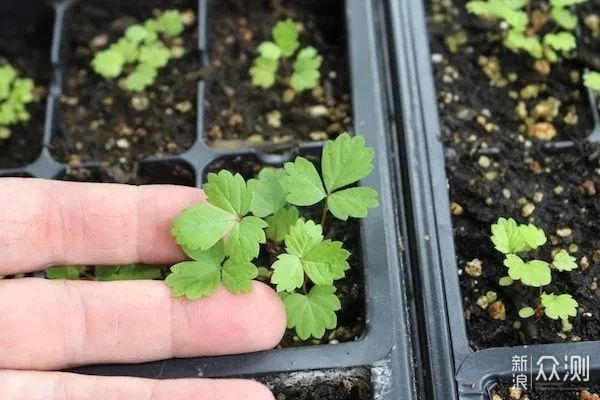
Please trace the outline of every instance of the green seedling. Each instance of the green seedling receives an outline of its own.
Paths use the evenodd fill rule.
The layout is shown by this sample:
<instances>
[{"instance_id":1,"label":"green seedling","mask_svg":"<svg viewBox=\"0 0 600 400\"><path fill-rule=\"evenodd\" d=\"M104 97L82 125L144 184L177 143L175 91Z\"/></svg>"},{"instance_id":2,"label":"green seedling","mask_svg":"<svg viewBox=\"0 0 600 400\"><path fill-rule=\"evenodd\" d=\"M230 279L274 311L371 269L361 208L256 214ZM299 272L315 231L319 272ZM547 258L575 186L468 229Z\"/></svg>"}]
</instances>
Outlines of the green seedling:
<instances>
[{"instance_id":1,"label":"green seedling","mask_svg":"<svg viewBox=\"0 0 600 400\"><path fill-rule=\"evenodd\" d=\"M600 72L594 71L590 71L592 72L586 72L584 75L584 85L588 88L593 90L598 93L600 93Z\"/></svg>"},{"instance_id":2,"label":"green seedling","mask_svg":"<svg viewBox=\"0 0 600 400\"><path fill-rule=\"evenodd\" d=\"M343 278L350 267L348 261L351 253L343 247L343 243L327 237L326 224L328 213L341 220L367 217L368 210L378 206L377 192L371 188L355 186L357 182L369 175L373 168L374 149L365 146L364 138L343 133L334 141L328 141L323 148L320 173L313 162L303 157L298 157L280 169L263 168L256 178L246 181L241 175L225 170L209 174L204 188L208 203L194 205L184 211L174 220L172 234L190 260L174 265L165 281L175 297L184 296L191 300L212 295L221 283L231 293L246 293L252 290L252 280L259 276L270 276L270 282L280 294L286 308L288 329L294 328L300 339L321 338L327 329L334 329L337 324L336 312L342 307L336 293L335 282ZM311 219L316 205L320 205L320 223ZM257 258L268 265L255 266ZM309 207L305 212L299 207Z\"/></svg>"},{"instance_id":3,"label":"green seedling","mask_svg":"<svg viewBox=\"0 0 600 400\"><path fill-rule=\"evenodd\" d=\"M16 69L8 64L0 65L0 140L8 139L11 135L10 127L30 120L30 116L26 106L34 100L34 83L32 79L26 78L20 78Z\"/></svg>"},{"instance_id":4,"label":"green seedling","mask_svg":"<svg viewBox=\"0 0 600 400\"><path fill-rule=\"evenodd\" d=\"M499 218L491 228L492 234L491 239L496 249L505 256L504 265L507 269L508 275L500 279L499 284L503 286L509 286L520 282L522 286L540 288L539 304L535 307L524 307L519 310L519 317L528 318L537 314L537 310L542 311L546 317L554 320L559 319L567 321L569 317L573 317L577 315L578 302L569 294L562 294L546 293L542 288L552 283L552 271L571 271L578 267L576 259L563 249L555 252L551 262L536 259L524 260L522 256L530 254L546 243L547 239L543 230L531 224L519 224L513 219Z\"/></svg>"},{"instance_id":5,"label":"green seedling","mask_svg":"<svg viewBox=\"0 0 600 400\"><path fill-rule=\"evenodd\" d=\"M578 23L578 17L568 8L574 5L582 3L588 0L548 0L549 7L543 18L532 18L532 8L527 0L474 0L468 2L466 6L468 11L487 20L499 21L504 45L515 52L523 51L536 59L545 59L550 62L555 62L559 60L559 56L573 50L577 47L576 37L573 33ZM548 29L551 30L544 34L539 33ZM546 21L540 25L539 21Z\"/></svg>"},{"instance_id":6,"label":"green seedling","mask_svg":"<svg viewBox=\"0 0 600 400\"><path fill-rule=\"evenodd\" d=\"M178 10L167 10L160 17L148 20L143 24L135 24L128 27L122 37L112 44L108 48L97 53L91 63L95 72L108 80L114 79L126 75L124 85L127 90L138 92L143 92L155 82L159 70L167 65L171 59L181 55L177 46L167 47L169 40L180 35L185 30L184 19Z\"/></svg>"},{"instance_id":7,"label":"green seedling","mask_svg":"<svg viewBox=\"0 0 600 400\"><path fill-rule=\"evenodd\" d=\"M272 32L273 40L262 42L257 49L259 54L249 71L253 85L266 89L275 85L277 73L280 68L280 61L287 65L287 59L293 56L300 46L298 39L299 34L297 25L291 18L277 23ZM293 72L289 80L289 84L296 92L311 89L317 86L320 78L320 69L322 62L322 57L315 48L308 46L299 51L293 64Z\"/></svg>"}]
</instances>

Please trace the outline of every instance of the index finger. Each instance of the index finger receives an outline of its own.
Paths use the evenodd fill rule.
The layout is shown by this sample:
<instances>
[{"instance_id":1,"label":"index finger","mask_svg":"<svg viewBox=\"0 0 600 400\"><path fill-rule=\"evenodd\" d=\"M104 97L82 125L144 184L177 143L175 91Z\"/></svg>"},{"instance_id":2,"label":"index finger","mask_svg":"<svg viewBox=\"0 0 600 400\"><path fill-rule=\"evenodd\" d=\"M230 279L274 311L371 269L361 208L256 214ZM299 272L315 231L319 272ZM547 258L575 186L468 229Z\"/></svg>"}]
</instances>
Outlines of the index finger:
<instances>
[{"instance_id":1,"label":"index finger","mask_svg":"<svg viewBox=\"0 0 600 400\"><path fill-rule=\"evenodd\" d=\"M0 275L34 271L53 265L94 264L124 264L138 262L152 264L165 264L181 260L183 256L170 234L171 222L182 209L205 199L203 191L199 189L167 185L132 186L127 185L67 182L22 178L0 178Z\"/></svg>"}]
</instances>

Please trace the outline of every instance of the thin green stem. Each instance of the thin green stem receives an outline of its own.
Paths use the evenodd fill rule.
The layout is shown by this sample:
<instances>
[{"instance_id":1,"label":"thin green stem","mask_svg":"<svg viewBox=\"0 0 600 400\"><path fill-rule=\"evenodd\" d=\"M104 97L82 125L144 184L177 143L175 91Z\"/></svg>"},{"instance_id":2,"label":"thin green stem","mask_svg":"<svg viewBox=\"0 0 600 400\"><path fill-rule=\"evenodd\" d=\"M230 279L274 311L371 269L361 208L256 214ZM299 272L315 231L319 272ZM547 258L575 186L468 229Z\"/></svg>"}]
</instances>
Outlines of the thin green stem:
<instances>
[{"instance_id":1,"label":"thin green stem","mask_svg":"<svg viewBox=\"0 0 600 400\"><path fill-rule=\"evenodd\" d=\"M324 203L326 204L324 204L321 218L321 222L320 223L324 231L324 228L326 220L327 213L328 209L327 202Z\"/></svg>"}]
</instances>

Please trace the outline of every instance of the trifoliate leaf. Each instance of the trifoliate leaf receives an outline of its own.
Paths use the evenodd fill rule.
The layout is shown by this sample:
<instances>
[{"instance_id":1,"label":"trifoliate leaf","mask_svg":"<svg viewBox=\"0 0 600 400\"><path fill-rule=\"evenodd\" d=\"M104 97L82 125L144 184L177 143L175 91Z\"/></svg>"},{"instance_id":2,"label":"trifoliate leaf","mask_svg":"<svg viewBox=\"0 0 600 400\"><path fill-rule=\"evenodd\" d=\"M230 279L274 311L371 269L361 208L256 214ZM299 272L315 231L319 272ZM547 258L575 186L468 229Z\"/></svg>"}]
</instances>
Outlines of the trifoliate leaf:
<instances>
[{"instance_id":1,"label":"trifoliate leaf","mask_svg":"<svg viewBox=\"0 0 600 400\"><path fill-rule=\"evenodd\" d=\"M357 187L342 190L332 193L327 199L329 211L337 218L341 220L346 220L350 217L357 218L364 218L368 215L368 210L379 206L377 199L377 192L373 189L366 187Z\"/></svg>"},{"instance_id":2,"label":"trifoliate leaf","mask_svg":"<svg viewBox=\"0 0 600 400\"><path fill-rule=\"evenodd\" d=\"M553 33L549 33L544 36L544 44L549 46L558 51L567 51L575 49L577 46L576 38L572 33L568 32L560 32L555 34Z\"/></svg>"},{"instance_id":3,"label":"trifoliate leaf","mask_svg":"<svg viewBox=\"0 0 600 400\"><path fill-rule=\"evenodd\" d=\"M117 51L106 50L104 51L98 52L92 61L92 65L95 71L102 76L107 79L118 77L121 73L125 62L125 58Z\"/></svg>"},{"instance_id":4,"label":"trifoliate leaf","mask_svg":"<svg viewBox=\"0 0 600 400\"><path fill-rule=\"evenodd\" d=\"M173 297L185 296L188 300L195 300L205 296L209 296L215 292L221 280L221 273L218 265L204 263L196 261L187 261L175 265L171 267L171 274L166 277L165 282L171 289L171 293Z\"/></svg>"},{"instance_id":5,"label":"trifoliate leaf","mask_svg":"<svg viewBox=\"0 0 600 400\"><path fill-rule=\"evenodd\" d=\"M259 256L260 244L266 242L266 238L264 230L267 226L267 223L261 219L253 216L246 216L237 224L232 229L225 241L225 254L228 256L237 260L249 261Z\"/></svg>"},{"instance_id":6,"label":"trifoliate leaf","mask_svg":"<svg viewBox=\"0 0 600 400\"><path fill-rule=\"evenodd\" d=\"M366 147L364 137L360 136L356 136L352 137L348 134L344 132L333 141L330 140L325 143L322 154L322 167L323 179L328 192L330 193L335 190L346 186L356 182L365 177L373 170L374 148Z\"/></svg>"},{"instance_id":7,"label":"trifoliate leaf","mask_svg":"<svg viewBox=\"0 0 600 400\"><path fill-rule=\"evenodd\" d=\"M212 173L208 173L207 182L203 186L206 195L209 203L214 205L230 213L241 217L247 214L251 205L253 196L252 191L248 189L244 178L239 174L232 175L232 173L226 170L221 170L218 174Z\"/></svg>"},{"instance_id":8,"label":"trifoliate leaf","mask_svg":"<svg viewBox=\"0 0 600 400\"><path fill-rule=\"evenodd\" d=\"M553 7L565 7L572 6L574 5L583 3L587 1L588 0L550 0L550 5Z\"/></svg>"},{"instance_id":9,"label":"trifoliate leaf","mask_svg":"<svg viewBox=\"0 0 600 400\"><path fill-rule=\"evenodd\" d=\"M548 294L546 293L542 293L541 298L541 302L544 307L544 312L547 317L555 320L560 318L561 319L566 320L570 317L575 317L577 314L578 302L569 294L556 295L552 293Z\"/></svg>"},{"instance_id":10,"label":"trifoliate leaf","mask_svg":"<svg viewBox=\"0 0 600 400\"><path fill-rule=\"evenodd\" d=\"M342 248L342 243L336 241L326 240L318 243L311 248L308 253L301 257L304 270L313 283L317 285L331 285L333 281L344 277L345 273L349 268L347 260L351 253Z\"/></svg>"},{"instance_id":11,"label":"trifoliate leaf","mask_svg":"<svg viewBox=\"0 0 600 400\"><path fill-rule=\"evenodd\" d=\"M254 65L250 68L249 72L252 79L252 85L266 89L272 87L275 82L275 74L278 68L278 61L271 58L259 57L254 60Z\"/></svg>"},{"instance_id":12,"label":"trifoliate leaf","mask_svg":"<svg viewBox=\"0 0 600 400\"><path fill-rule=\"evenodd\" d=\"M303 157L296 157L295 161L286 163L284 167L287 174L280 179L280 183L283 188L288 194L286 199L290 203L299 206L307 206L315 204L325 198L326 194L320 176L312 163Z\"/></svg>"},{"instance_id":13,"label":"trifoliate leaf","mask_svg":"<svg viewBox=\"0 0 600 400\"><path fill-rule=\"evenodd\" d=\"M519 317L524 319L532 316L535 315L535 310L531 307L524 307L520 309L518 313Z\"/></svg>"},{"instance_id":14,"label":"trifoliate leaf","mask_svg":"<svg viewBox=\"0 0 600 400\"><path fill-rule=\"evenodd\" d=\"M504 261L504 265L509 269L508 273L511 279L516 280L521 280L522 284L533 287L541 287L547 285L551 282L551 270L548 263L540 260L533 260L526 263L519 257L513 254L508 254Z\"/></svg>"},{"instance_id":15,"label":"trifoliate leaf","mask_svg":"<svg viewBox=\"0 0 600 400\"><path fill-rule=\"evenodd\" d=\"M584 84L587 88L600 92L600 72L588 72L584 74Z\"/></svg>"},{"instance_id":16,"label":"trifoliate leaf","mask_svg":"<svg viewBox=\"0 0 600 400\"><path fill-rule=\"evenodd\" d=\"M2 65L0 68L0 100L3 100L9 97L11 86L14 80L17 76L17 72L12 66L8 65Z\"/></svg>"},{"instance_id":17,"label":"trifoliate leaf","mask_svg":"<svg viewBox=\"0 0 600 400\"><path fill-rule=\"evenodd\" d=\"M156 30L163 33L168 36L177 36L181 34L184 30L184 26L182 18L180 12L177 10L166 10L156 21Z\"/></svg>"},{"instance_id":18,"label":"trifoliate leaf","mask_svg":"<svg viewBox=\"0 0 600 400\"><path fill-rule=\"evenodd\" d=\"M282 188L279 181L282 177L286 175L284 169L263 168L260 172L257 179L252 179L248 181L248 187L252 192L253 195L250 209L253 215L262 218L274 214L286 204L287 191Z\"/></svg>"},{"instance_id":19,"label":"trifoliate leaf","mask_svg":"<svg viewBox=\"0 0 600 400\"><path fill-rule=\"evenodd\" d=\"M310 220L306 221L298 220L295 225L291 226L288 234L285 239L285 243L287 252L301 257L305 255L317 244L323 241L323 234L321 225L316 224Z\"/></svg>"},{"instance_id":20,"label":"trifoliate leaf","mask_svg":"<svg viewBox=\"0 0 600 400\"><path fill-rule=\"evenodd\" d=\"M283 241L288 234L290 227L298 221L299 217L299 212L297 208L291 205L289 208L281 208L273 215L266 218L268 225L266 232L267 238L277 242Z\"/></svg>"},{"instance_id":21,"label":"trifoliate leaf","mask_svg":"<svg viewBox=\"0 0 600 400\"><path fill-rule=\"evenodd\" d=\"M553 7L551 10L551 16L554 21L560 26L565 29L570 30L574 29L577 25L577 16L572 13L571 11L566 8L560 7Z\"/></svg>"},{"instance_id":22,"label":"trifoliate leaf","mask_svg":"<svg viewBox=\"0 0 600 400\"><path fill-rule=\"evenodd\" d=\"M258 51L261 57L270 59L277 60L281 57L281 50L275 43L268 41L261 43L258 47Z\"/></svg>"},{"instance_id":23,"label":"trifoliate leaf","mask_svg":"<svg viewBox=\"0 0 600 400\"><path fill-rule=\"evenodd\" d=\"M511 30L507 35L504 41L505 46L510 49L514 51L523 50L527 51L532 57L537 58L541 58L543 55L543 47L538 37L534 36L529 37L524 35L522 32Z\"/></svg>"},{"instance_id":24,"label":"trifoliate leaf","mask_svg":"<svg viewBox=\"0 0 600 400\"><path fill-rule=\"evenodd\" d=\"M111 281L134 280L152 280L160 278L162 275L161 266L134 264L129 264L131 265L115 266L101 266L95 267L95 276L97 281Z\"/></svg>"},{"instance_id":25,"label":"trifoliate leaf","mask_svg":"<svg viewBox=\"0 0 600 400\"><path fill-rule=\"evenodd\" d=\"M308 47L301 50L298 55L296 60L293 65L294 71L291 78L290 83L293 89L298 92L316 87L320 77L319 69L322 63L322 56L320 56L315 48L311 47Z\"/></svg>"},{"instance_id":26,"label":"trifoliate leaf","mask_svg":"<svg viewBox=\"0 0 600 400\"><path fill-rule=\"evenodd\" d=\"M491 226L492 235L491 239L497 250L504 254L517 253L530 250L530 248L522 234L522 232L519 228L515 220L511 218L507 219L503 218L499 218L496 223Z\"/></svg>"},{"instance_id":27,"label":"trifoliate leaf","mask_svg":"<svg viewBox=\"0 0 600 400\"><path fill-rule=\"evenodd\" d=\"M279 254L277 261L272 266L274 271L271 277L271 283L275 285L278 292L286 291L290 292L297 288L303 287L304 279L304 271L302 263L300 259L297 255L289 254Z\"/></svg>"},{"instance_id":28,"label":"trifoliate leaf","mask_svg":"<svg viewBox=\"0 0 600 400\"><path fill-rule=\"evenodd\" d=\"M258 270L255 265L250 262L246 261L235 260L230 258L224 264L222 270L222 281L225 287L231 292L235 294L251 292L253 287L252 280L258 276Z\"/></svg>"},{"instance_id":29,"label":"trifoliate leaf","mask_svg":"<svg viewBox=\"0 0 600 400\"><path fill-rule=\"evenodd\" d=\"M179 245L190 250L206 250L210 248L214 245L232 230L238 223L237 216L221 209L210 204L198 204L186 209L175 219L173 224L172 233Z\"/></svg>"},{"instance_id":30,"label":"trifoliate leaf","mask_svg":"<svg viewBox=\"0 0 600 400\"><path fill-rule=\"evenodd\" d=\"M523 224L518 226L519 232L527 244L529 248L528 250L533 250L543 245L547 242L546 236L543 230L538 228L532 224L525 225Z\"/></svg>"},{"instance_id":31,"label":"trifoliate leaf","mask_svg":"<svg viewBox=\"0 0 600 400\"><path fill-rule=\"evenodd\" d=\"M50 267L45 270L45 274L47 279L56 280L79 280L81 272L81 267L77 266L53 266L55 267Z\"/></svg>"},{"instance_id":32,"label":"trifoliate leaf","mask_svg":"<svg viewBox=\"0 0 600 400\"><path fill-rule=\"evenodd\" d=\"M556 269L560 271L570 271L577 268L578 266L576 262L576 258L570 255L566 250L562 249L553 256L552 266Z\"/></svg>"},{"instance_id":33,"label":"trifoliate leaf","mask_svg":"<svg viewBox=\"0 0 600 400\"><path fill-rule=\"evenodd\" d=\"M189 249L184 246L182 249L188 257L195 261L197 261L208 264L221 265L225 257L225 249L224 242L221 240L214 245L208 249L204 250L199 249L193 250Z\"/></svg>"},{"instance_id":34,"label":"trifoliate leaf","mask_svg":"<svg viewBox=\"0 0 600 400\"><path fill-rule=\"evenodd\" d=\"M125 86L129 90L137 92L142 92L149 86L153 84L155 79L157 75L157 71L155 67L151 65L143 64L139 64L134 71L134 72L130 74L126 80Z\"/></svg>"},{"instance_id":35,"label":"trifoliate leaf","mask_svg":"<svg viewBox=\"0 0 600 400\"><path fill-rule=\"evenodd\" d=\"M313 337L319 339L325 334L325 330L335 328L337 324L337 317L335 312L341 308L341 304L335 293L335 287L331 286L314 286L307 295L304 295L296 293L286 296L283 300L287 315L287 325L288 329L295 328L297 335L301 340L305 340L312 336Z\"/></svg>"},{"instance_id":36,"label":"trifoliate leaf","mask_svg":"<svg viewBox=\"0 0 600 400\"><path fill-rule=\"evenodd\" d=\"M131 41L134 42L138 43L144 41L148 34L148 32L145 27L139 24L135 24L128 27L125 32L125 37Z\"/></svg>"},{"instance_id":37,"label":"trifoliate leaf","mask_svg":"<svg viewBox=\"0 0 600 400\"><path fill-rule=\"evenodd\" d=\"M156 43L145 45L140 48L139 53L139 63L147 65L157 68L155 69L161 68L167 65L171 56L170 50L161 43L157 41Z\"/></svg>"},{"instance_id":38,"label":"trifoliate leaf","mask_svg":"<svg viewBox=\"0 0 600 400\"><path fill-rule=\"evenodd\" d=\"M299 46L298 37L298 29L296 23L290 19L286 19L286 20L278 22L273 29L272 33L274 41L281 51L281 55L284 57L289 57L294 53Z\"/></svg>"}]
</instances>

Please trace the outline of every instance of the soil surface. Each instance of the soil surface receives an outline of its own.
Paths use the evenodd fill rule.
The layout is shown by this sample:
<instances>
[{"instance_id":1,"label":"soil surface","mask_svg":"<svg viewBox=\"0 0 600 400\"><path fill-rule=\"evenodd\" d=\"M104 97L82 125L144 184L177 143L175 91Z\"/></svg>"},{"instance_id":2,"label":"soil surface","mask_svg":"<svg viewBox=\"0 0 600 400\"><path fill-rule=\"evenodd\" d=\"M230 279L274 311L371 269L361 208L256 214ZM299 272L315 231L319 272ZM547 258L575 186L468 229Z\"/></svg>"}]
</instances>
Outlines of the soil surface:
<instances>
[{"instance_id":1,"label":"soil surface","mask_svg":"<svg viewBox=\"0 0 600 400\"><path fill-rule=\"evenodd\" d=\"M181 153L192 145L196 137L196 112L197 82L199 78L196 23L186 27L179 39L186 52L182 58L170 60L168 65L160 70L156 82L142 94L135 94L119 88L119 79L108 81L94 72L90 64L95 54L122 36L125 29L132 24L154 17L158 10L175 9L197 13L196 1L188 0L156 2L124 2L100 7L89 3L79 3L70 11L66 20L65 46L64 52L70 56L65 78L64 94L61 98L57 133L52 145L52 151L59 160L75 166L82 162L93 160L121 166L124 171L133 171L137 162L147 157Z\"/></svg>"},{"instance_id":2,"label":"soil surface","mask_svg":"<svg viewBox=\"0 0 600 400\"><path fill-rule=\"evenodd\" d=\"M600 339L600 293L597 280L600 273L600 229L597 222L600 217L600 146L584 145L581 139L589 135L592 129L591 111L586 92L577 78L587 65L589 50L585 48L552 66L549 76L537 72L528 56L515 54L490 39L490 26L465 11L465 0L434 0L429 5L429 28L442 128L441 139L445 144L448 156L446 164L452 204L455 241L464 306L470 343L476 349L511 345ZM490 241L490 226L500 217L512 217L522 223L533 223L545 230L549 240L534 257L549 260L552 249L566 249L577 258L580 268L572 272L553 272L553 283L543 289L547 292L570 293L580 304L578 315L571 319L573 329L562 331L561 323L545 318L522 320L517 316L518 309L525 304L535 307L537 290L515 286L505 289L497 284L499 278L507 274L501 257ZM547 142L529 134L528 126L540 122L551 124L557 133L553 140L575 140L574 148L552 151L544 149ZM493 319L490 307L483 308L477 304L478 298L493 290L506 310L506 319ZM477 258L481 261L482 269L479 274L466 264ZM592 12L599 12L598 2L593 2Z\"/></svg>"},{"instance_id":3,"label":"soil surface","mask_svg":"<svg viewBox=\"0 0 600 400\"><path fill-rule=\"evenodd\" d=\"M343 242L344 248L351 252L349 260L350 267L344 279L336 281L337 295L341 302L342 309L337 312L338 328L326 332L322 339L310 339L304 342L296 336L294 330L287 330L279 347L291 347L322 344L352 341L360 337L364 329L365 301L364 287L363 266L360 244L361 243L359 222L355 219L350 219L346 222L338 220L329 216L325 223L324 234L326 238ZM258 159L250 156L237 156L220 159L208 167L205 173L214 172L224 169L240 173L246 180L255 177L264 166ZM286 251L281 244L269 241L262 249L256 265L268 267L276 261L278 255ZM321 217L321 207L299 207L303 216L319 221ZM309 156L313 161L317 159ZM264 282L269 283L268 279Z\"/></svg>"},{"instance_id":4,"label":"soil surface","mask_svg":"<svg viewBox=\"0 0 600 400\"><path fill-rule=\"evenodd\" d=\"M35 87L35 101L28 105L27 109L31 116L29 121L11 126L11 138L4 140L0 139L0 168L11 168L24 166L37 158L41 151L44 131L46 100L46 95L51 72L50 53L53 23L53 12L50 8L38 6L37 12L20 10L0 11L0 25L15 25L11 22L17 20L24 21L20 31L15 31L6 26L0 27L0 66L8 63L18 70L19 77L33 79Z\"/></svg>"},{"instance_id":5,"label":"soil surface","mask_svg":"<svg viewBox=\"0 0 600 400\"><path fill-rule=\"evenodd\" d=\"M593 395L600 396L600 388L596 385L587 389L583 389L579 388L573 389L562 388L561 390L557 390L545 389L521 391L521 399L527 398L530 400L596 400L599 398ZM492 400L514 400L514 397L510 397L511 384L501 383L492 390ZM516 394L513 388L513 395Z\"/></svg>"},{"instance_id":6,"label":"soil surface","mask_svg":"<svg viewBox=\"0 0 600 400\"><path fill-rule=\"evenodd\" d=\"M227 0L217 3L209 13L210 22L208 36L208 65L203 74L206 81L204 134L209 142L218 147L221 140L241 141L240 146L257 145L261 142L281 144L302 141L325 140L351 128L352 124L349 75L346 45L344 2L311 0L302 2L287 0L262 0L256 1ZM290 101L284 101L284 93L290 88L287 79L291 75L293 59L282 62L278 74L279 79L273 87L267 90L252 86L248 71L257 55L256 49L262 41L272 40L271 30L277 22L290 17L301 26L300 47L314 46L324 58L321 68L321 83L316 89L299 93Z\"/></svg>"}]
</instances>

